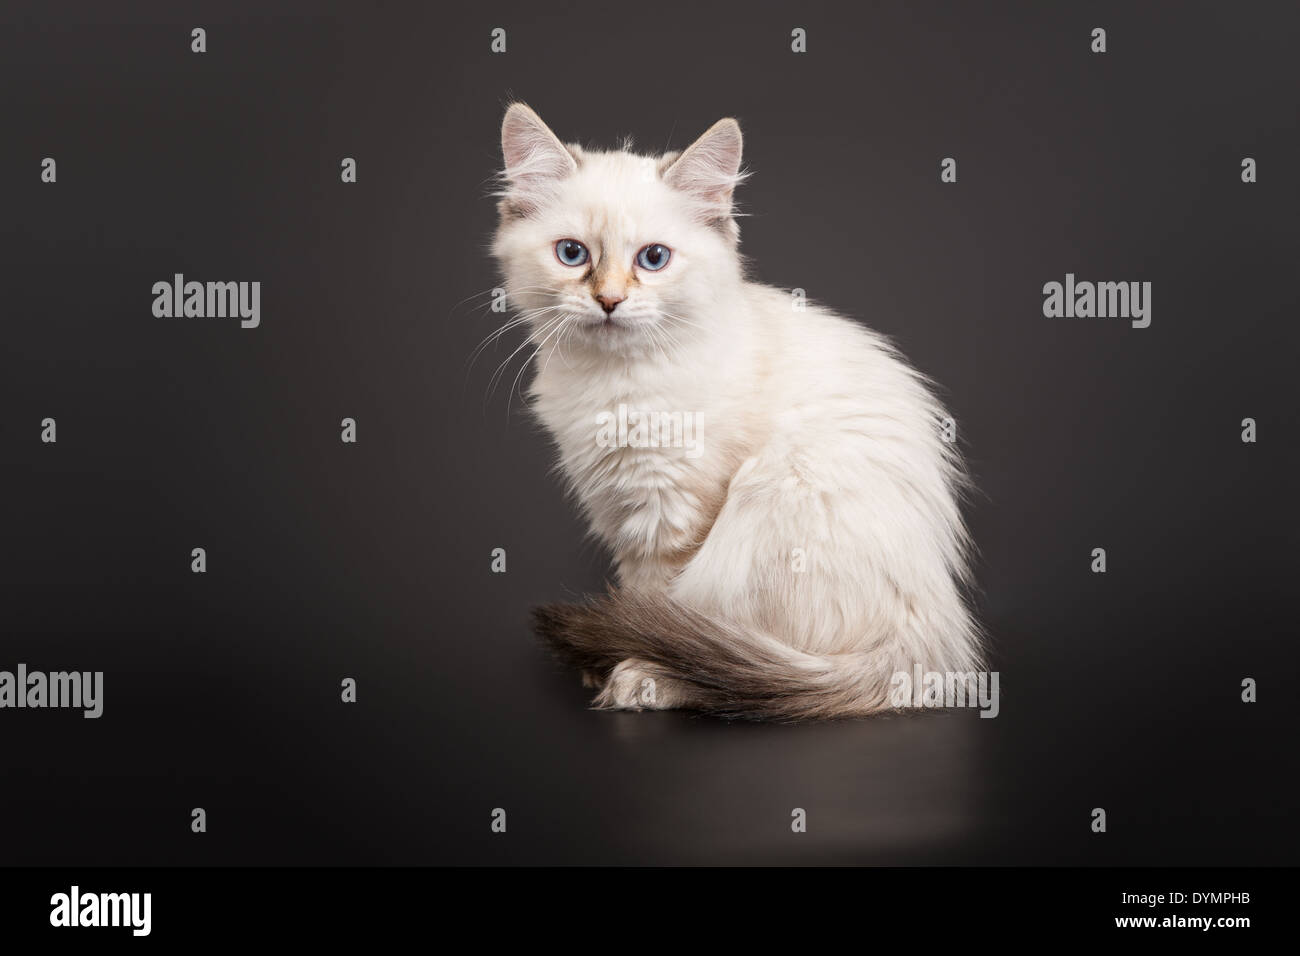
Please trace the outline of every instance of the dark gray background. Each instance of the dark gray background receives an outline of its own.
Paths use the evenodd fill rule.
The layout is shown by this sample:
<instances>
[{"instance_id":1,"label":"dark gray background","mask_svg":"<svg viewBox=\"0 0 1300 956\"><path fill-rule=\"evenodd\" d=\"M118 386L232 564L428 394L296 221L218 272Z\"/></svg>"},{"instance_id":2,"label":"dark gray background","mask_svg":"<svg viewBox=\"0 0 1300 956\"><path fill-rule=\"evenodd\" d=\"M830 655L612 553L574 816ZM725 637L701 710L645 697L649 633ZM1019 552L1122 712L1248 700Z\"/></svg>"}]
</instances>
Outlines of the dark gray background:
<instances>
[{"instance_id":1,"label":"dark gray background","mask_svg":"<svg viewBox=\"0 0 1300 956\"><path fill-rule=\"evenodd\" d=\"M0 18L3 348L0 352L2 668L104 670L106 714L0 711L0 862L15 863L833 862L838 863L1274 863L1295 860L1296 408L1297 12L1283 4L629 4L186 4L6 4ZM982 493L968 513L979 548L980 605L1002 681L1002 716L984 721L967 712L803 726L732 725L690 715L589 713L586 692L538 650L526 624L531 604L600 588L609 570L550 474L547 441L487 378L519 336L466 372L466 357L499 318L464 301L496 284L487 255L500 114L512 95L527 100L568 140L681 148L721 115L739 116L746 132L743 244L759 279L808 294L885 332L945 388ZM1083 279L1152 281L1153 324L1043 318L1041 286L1070 270ZM152 284L177 272L198 280L261 280L263 323L152 317ZM1091 27L1108 28L1110 52L1089 53ZM358 419L360 443L339 442L341 417ZM359 183L339 183L341 157L358 159ZM1259 704L1238 701L1243 676L1259 680ZM508 835L489 833L491 808L508 809ZM359 680L359 704L338 702L344 676ZM58 159L58 185L38 181L42 157ZM808 29L809 53L789 52L791 27ZM944 156L958 158L959 184L939 183ZM1109 573L1089 573L1091 548L1108 549ZM1260 182L1240 183L1241 157L1258 159ZM191 27L208 29L208 53L189 53ZM492 548L508 548L508 574L489 573ZM508 54L489 54L489 32L508 29ZM43 417L58 418L58 445L39 442ZM190 808L208 810L209 833L190 833ZM789 832L791 807L808 810L808 834ZM1244 416L1259 420L1258 444L1238 440ZM1089 833L1095 806L1109 810L1109 833ZM188 570L195 546L208 549L208 574Z\"/></svg>"}]
</instances>

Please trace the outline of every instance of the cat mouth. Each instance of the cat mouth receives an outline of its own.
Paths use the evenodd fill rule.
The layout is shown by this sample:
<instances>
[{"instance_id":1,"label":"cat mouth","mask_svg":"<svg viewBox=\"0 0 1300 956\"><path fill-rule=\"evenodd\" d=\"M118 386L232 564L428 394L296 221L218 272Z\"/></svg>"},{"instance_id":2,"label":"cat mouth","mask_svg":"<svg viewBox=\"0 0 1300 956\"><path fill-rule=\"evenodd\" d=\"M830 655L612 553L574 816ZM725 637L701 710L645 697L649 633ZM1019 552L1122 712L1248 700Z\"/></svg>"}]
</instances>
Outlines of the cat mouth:
<instances>
[{"instance_id":1,"label":"cat mouth","mask_svg":"<svg viewBox=\"0 0 1300 956\"><path fill-rule=\"evenodd\" d=\"M582 323L583 327L590 330L601 332L607 332L616 329L623 329L627 327L627 323L618 319L612 315L605 315L600 317L589 320Z\"/></svg>"},{"instance_id":2,"label":"cat mouth","mask_svg":"<svg viewBox=\"0 0 1300 956\"><path fill-rule=\"evenodd\" d=\"M594 336L606 336L615 337L633 333L640 323L637 319L628 316L615 314L603 314L598 316L590 315L581 319L579 326L583 333Z\"/></svg>"}]
</instances>

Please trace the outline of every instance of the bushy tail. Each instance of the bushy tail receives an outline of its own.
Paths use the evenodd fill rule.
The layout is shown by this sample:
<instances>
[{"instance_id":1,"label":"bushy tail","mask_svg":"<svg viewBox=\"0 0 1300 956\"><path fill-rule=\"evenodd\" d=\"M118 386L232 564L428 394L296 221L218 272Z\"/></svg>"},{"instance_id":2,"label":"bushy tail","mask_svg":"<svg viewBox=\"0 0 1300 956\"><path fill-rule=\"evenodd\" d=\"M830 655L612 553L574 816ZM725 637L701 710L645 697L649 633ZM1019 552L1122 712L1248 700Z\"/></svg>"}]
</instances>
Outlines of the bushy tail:
<instances>
[{"instance_id":1,"label":"bushy tail","mask_svg":"<svg viewBox=\"0 0 1300 956\"><path fill-rule=\"evenodd\" d=\"M801 652L767 635L747 632L664 598L613 592L607 597L593 598L579 604L554 604L536 608L533 613L538 633L568 663L606 678L617 663L630 659L647 662L668 676L689 685L687 697L692 708L721 715L759 719L792 720L866 715L888 708L892 664L886 656L865 654L819 655Z\"/></svg>"}]
</instances>

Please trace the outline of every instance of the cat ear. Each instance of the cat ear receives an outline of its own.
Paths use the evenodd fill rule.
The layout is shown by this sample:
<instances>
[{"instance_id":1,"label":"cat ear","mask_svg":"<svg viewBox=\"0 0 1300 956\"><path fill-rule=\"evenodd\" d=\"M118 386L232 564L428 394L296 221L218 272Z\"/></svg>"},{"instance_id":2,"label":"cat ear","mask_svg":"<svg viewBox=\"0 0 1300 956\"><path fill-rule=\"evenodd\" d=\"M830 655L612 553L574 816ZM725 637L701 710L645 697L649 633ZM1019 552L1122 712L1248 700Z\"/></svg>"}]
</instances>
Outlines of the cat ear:
<instances>
[{"instance_id":1,"label":"cat ear","mask_svg":"<svg viewBox=\"0 0 1300 956\"><path fill-rule=\"evenodd\" d=\"M702 217L711 220L731 217L734 187L745 177L740 170L742 151L742 137L739 125L733 118L725 118L716 123L669 165L663 175L667 184L686 193L699 204Z\"/></svg>"},{"instance_id":2,"label":"cat ear","mask_svg":"<svg viewBox=\"0 0 1300 956\"><path fill-rule=\"evenodd\" d=\"M533 211L544 202L557 183L575 171L577 166L574 156L530 107L517 101L508 108L502 124L502 149L505 167L503 174L506 186L501 195L514 212L524 214Z\"/></svg>"}]
</instances>

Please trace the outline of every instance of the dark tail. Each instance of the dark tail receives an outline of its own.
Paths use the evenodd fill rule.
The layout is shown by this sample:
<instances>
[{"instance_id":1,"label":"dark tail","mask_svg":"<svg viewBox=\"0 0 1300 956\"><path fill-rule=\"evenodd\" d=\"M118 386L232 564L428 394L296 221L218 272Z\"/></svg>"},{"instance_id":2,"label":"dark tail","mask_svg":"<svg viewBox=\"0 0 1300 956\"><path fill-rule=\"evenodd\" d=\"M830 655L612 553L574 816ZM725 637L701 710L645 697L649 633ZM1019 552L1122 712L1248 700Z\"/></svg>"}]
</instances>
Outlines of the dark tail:
<instances>
[{"instance_id":1,"label":"dark tail","mask_svg":"<svg viewBox=\"0 0 1300 956\"><path fill-rule=\"evenodd\" d=\"M891 670L887 672L865 654L819 655L801 652L767 635L746 632L664 598L613 592L607 597L593 598L579 604L554 604L536 608L533 613L537 632L565 662L604 677L619 663L630 658L646 662L675 679L689 685L692 708L725 716L781 720L857 716L888 709Z\"/></svg>"}]
</instances>

